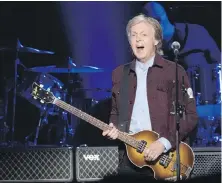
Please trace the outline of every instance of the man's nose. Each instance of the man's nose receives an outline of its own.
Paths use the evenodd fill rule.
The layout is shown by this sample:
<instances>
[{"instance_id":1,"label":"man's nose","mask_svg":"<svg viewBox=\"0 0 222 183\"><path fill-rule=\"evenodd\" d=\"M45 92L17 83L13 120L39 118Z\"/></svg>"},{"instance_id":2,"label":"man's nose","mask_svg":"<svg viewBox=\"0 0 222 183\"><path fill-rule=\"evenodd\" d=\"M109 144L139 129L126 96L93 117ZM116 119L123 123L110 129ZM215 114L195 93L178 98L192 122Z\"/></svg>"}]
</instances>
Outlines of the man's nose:
<instances>
[{"instance_id":1,"label":"man's nose","mask_svg":"<svg viewBox=\"0 0 222 183\"><path fill-rule=\"evenodd\" d=\"M137 34L136 39L137 42L143 40L140 38L142 37L138 35Z\"/></svg>"}]
</instances>

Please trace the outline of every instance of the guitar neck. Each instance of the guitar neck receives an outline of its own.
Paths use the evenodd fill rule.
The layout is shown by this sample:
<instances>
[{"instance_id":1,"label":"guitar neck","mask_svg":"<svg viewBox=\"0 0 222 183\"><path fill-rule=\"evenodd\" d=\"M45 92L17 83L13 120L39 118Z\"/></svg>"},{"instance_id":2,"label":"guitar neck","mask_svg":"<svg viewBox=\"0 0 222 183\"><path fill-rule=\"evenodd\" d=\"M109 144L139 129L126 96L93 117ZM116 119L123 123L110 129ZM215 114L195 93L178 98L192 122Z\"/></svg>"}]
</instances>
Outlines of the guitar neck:
<instances>
[{"instance_id":1,"label":"guitar neck","mask_svg":"<svg viewBox=\"0 0 222 183\"><path fill-rule=\"evenodd\" d=\"M111 128L111 127L105 123L84 112L78 109L73 106L72 106L61 100L57 99L55 99L53 103L59 107L63 109L80 118L85 121L102 130L112 129ZM134 138L130 136L126 133L119 131L118 138L118 139L131 146L135 148L137 148L139 144L139 141L138 141Z\"/></svg>"}]
</instances>

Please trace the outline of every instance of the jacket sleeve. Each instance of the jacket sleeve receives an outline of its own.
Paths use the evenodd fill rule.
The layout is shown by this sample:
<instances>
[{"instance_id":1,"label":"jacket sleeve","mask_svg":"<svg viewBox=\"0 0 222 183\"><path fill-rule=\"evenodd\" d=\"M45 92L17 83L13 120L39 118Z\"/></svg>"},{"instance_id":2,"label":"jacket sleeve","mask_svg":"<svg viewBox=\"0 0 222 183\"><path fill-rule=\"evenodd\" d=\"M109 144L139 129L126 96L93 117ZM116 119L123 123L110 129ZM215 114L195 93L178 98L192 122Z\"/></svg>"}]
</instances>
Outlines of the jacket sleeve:
<instances>
[{"instance_id":1,"label":"jacket sleeve","mask_svg":"<svg viewBox=\"0 0 222 183\"><path fill-rule=\"evenodd\" d=\"M189 80L187 75L185 71L182 67L179 67L178 72L178 77L179 85L178 83L179 90L178 95L179 93L179 104L183 105L185 107L185 111L184 115L180 118L179 119L179 127L180 125L179 133L180 141L182 141L190 135L190 134L195 128L197 124L198 120L198 116L197 114L195 97L191 88ZM169 140L173 148L177 147L176 146L176 126L175 115L171 115L171 124L172 124L170 128ZM175 102L176 96L176 85L174 85L173 90L173 98ZM184 82L185 92L181 91L184 77Z\"/></svg>"},{"instance_id":2,"label":"jacket sleeve","mask_svg":"<svg viewBox=\"0 0 222 183\"><path fill-rule=\"evenodd\" d=\"M109 123L113 123L115 127L116 126L117 126L118 115L117 100L115 90L117 84L115 78L115 73L113 70L112 77L112 95L111 99L112 97L111 104L111 111L110 116Z\"/></svg>"}]
</instances>

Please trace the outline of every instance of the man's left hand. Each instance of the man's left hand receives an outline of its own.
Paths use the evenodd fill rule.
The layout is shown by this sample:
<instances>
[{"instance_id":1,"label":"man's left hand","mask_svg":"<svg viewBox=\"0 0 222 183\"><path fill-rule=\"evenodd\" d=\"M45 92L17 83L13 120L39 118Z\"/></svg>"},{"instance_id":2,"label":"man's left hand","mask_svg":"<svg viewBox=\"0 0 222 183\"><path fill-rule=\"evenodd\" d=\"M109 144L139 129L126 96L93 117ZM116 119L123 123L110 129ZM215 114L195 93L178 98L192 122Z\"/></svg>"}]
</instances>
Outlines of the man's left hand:
<instances>
[{"instance_id":1,"label":"man's left hand","mask_svg":"<svg viewBox=\"0 0 222 183\"><path fill-rule=\"evenodd\" d=\"M165 148L163 144L159 141L158 140L154 142L153 142L149 147L144 150L144 157L146 161L154 161L163 153Z\"/></svg>"}]
</instances>

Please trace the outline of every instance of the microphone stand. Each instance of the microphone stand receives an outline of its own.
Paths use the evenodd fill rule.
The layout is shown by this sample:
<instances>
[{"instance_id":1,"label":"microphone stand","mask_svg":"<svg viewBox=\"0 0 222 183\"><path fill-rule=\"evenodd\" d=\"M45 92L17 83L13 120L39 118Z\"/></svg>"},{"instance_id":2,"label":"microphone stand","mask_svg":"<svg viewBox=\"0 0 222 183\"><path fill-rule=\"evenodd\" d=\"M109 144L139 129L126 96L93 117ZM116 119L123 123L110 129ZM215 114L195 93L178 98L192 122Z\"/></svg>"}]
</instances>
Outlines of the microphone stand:
<instances>
[{"instance_id":1,"label":"microphone stand","mask_svg":"<svg viewBox=\"0 0 222 183\"><path fill-rule=\"evenodd\" d=\"M178 53L179 53L178 49L174 49L175 61L176 65L176 69L175 74L176 80L175 85L176 83L176 90L175 107L175 113L176 131L176 172L177 176L176 177L178 182L180 179L180 153L179 149L180 143L180 120L182 116L185 120L185 116L184 109L185 109L184 105L180 105L179 102L179 89L178 72ZM184 77L183 75L182 82L183 99L184 101L184 97L186 90L184 86Z\"/></svg>"}]
</instances>

